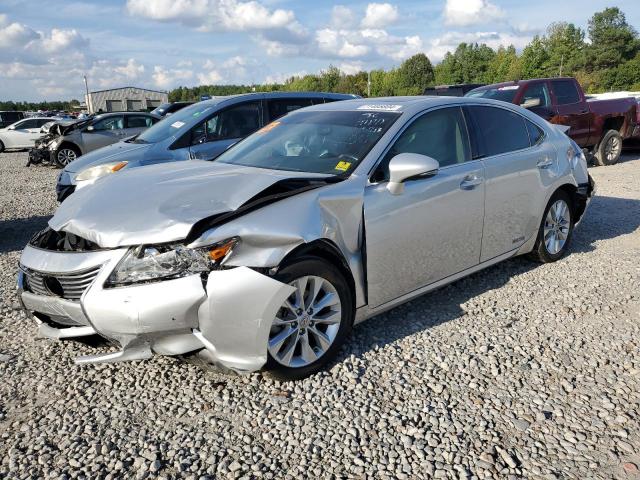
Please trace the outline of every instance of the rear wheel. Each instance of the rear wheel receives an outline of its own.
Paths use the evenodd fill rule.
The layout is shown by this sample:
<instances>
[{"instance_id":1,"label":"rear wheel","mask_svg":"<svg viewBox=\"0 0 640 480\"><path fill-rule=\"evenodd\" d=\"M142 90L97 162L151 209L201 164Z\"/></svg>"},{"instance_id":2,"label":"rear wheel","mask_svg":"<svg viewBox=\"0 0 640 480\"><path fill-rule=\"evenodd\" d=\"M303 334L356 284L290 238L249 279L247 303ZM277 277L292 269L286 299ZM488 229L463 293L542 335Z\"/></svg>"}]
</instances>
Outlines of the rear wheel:
<instances>
[{"instance_id":1,"label":"rear wheel","mask_svg":"<svg viewBox=\"0 0 640 480\"><path fill-rule=\"evenodd\" d=\"M597 164L603 166L613 165L618 162L622 151L622 138L619 132L615 130L608 130L604 135L601 141L595 149L594 156Z\"/></svg>"},{"instance_id":2,"label":"rear wheel","mask_svg":"<svg viewBox=\"0 0 640 480\"><path fill-rule=\"evenodd\" d=\"M5 146L1 140L0 142L0 153L4 151L5 150Z\"/></svg>"},{"instance_id":3,"label":"rear wheel","mask_svg":"<svg viewBox=\"0 0 640 480\"><path fill-rule=\"evenodd\" d=\"M531 254L534 259L543 263L548 263L557 261L567 252L572 235L574 223L571 197L565 192L559 189L551 198L545 210L543 218L539 229L538 236L534 249Z\"/></svg>"},{"instance_id":4,"label":"rear wheel","mask_svg":"<svg viewBox=\"0 0 640 480\"><path fill-rule=\"evenodd\" d=\"M63 145L56 152L55 156L56 164L62 168L63 168L73 161L77 159L81 154L79 150L75 146Z\"/></svg>"},{"instance_id":5,"label":"rear wheel","mask_svg":"<svg viewBox=\"0 0 640 480\"><path fill-rule=\"evenodd\" d=\"M293 380L303 378L317 372L334 357L350 331L353 323L353 300L351 291L342 273L334 265L315 257L303 257L282 268L275 277L280 281L293 286L296 290L281 306L272 325L268 342L268 360L266 368L275 377L286 380Z\"/></svg>"}]
</instances>

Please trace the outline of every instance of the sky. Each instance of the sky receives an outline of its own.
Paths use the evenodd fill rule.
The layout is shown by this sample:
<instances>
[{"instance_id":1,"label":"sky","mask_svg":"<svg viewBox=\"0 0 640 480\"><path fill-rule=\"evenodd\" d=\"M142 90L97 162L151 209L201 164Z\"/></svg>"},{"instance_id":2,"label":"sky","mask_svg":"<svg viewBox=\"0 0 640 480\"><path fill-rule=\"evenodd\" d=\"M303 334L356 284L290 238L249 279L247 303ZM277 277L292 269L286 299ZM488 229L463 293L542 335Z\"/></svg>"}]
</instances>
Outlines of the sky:
<instances>
[{"instance_id":1,"label":"sky","mask_svg":"<svg viewBox=\"0 0 640 480\"><path fill-rule=\"evenodd\" d=\"M554 21L569 21L585 29L590 15L613 4L598 0L411 0L386 2L307 0L0 0L0 100L33 101L84 98L83 74L87 76L90 91L122 86L132 86L162 90L204 84L244 84L281 82L290 76L317 72L333 64L347 73L378 68L392 68L415 53L425 52L434 64L461 42L479 42L494 47L512 44L519 50ZM637 0L618 0L614 5L622 9L631 25L640 28L640 7Z\"/></svg>"}]
</instances>

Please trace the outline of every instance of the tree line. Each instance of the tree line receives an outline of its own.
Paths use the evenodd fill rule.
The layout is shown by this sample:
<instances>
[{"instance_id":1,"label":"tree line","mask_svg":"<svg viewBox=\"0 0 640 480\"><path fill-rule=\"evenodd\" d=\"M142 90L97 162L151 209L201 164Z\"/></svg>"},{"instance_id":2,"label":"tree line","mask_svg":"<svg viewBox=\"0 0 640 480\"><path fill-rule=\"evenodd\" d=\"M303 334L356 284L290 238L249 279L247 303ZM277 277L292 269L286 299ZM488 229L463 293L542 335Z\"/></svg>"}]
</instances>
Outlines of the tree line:
<instances>
[{"instance_id":1,"label":"tree line","mask_svg":"<svg viewBox=\"0 0 640 480\"><path fill-rule=\"evenodd\" d=\"M434 66L425 54L419 53L404 61L399 67L389 70L376 70L347 74L332 65L319 73L292 77L279 84L249 85L204 85L190 88L180 87L169 92L170 101L194 101L205 95L213 96L260 91L320 91L356 94L367 97L369 75L371 96L404 95L420 95L428 86L464 83L494 83L513 80L559 76L575 76L589 93L619 90L640 90L640 38L637 31L627 22L625 15L619 8L611 7L594 14L589 20L586 31L569 22L557 22L550 24L543 35L536 35L519 55L513 45L500 47L496 50L482 43L460 43L453 52L448 52L440 63Z\"/></svg>"},{"instance_id":2,"label":"tree line","mask_svg":"<svg viewBox=\"0 0 640 480\"><path fill-rule=\"evenodd\" d=\"M75 111L79 109L80 103L78 100L74 99L73 100L67 101L20 102L8 101L0 101L0 111L39 111L37 110L46 111Z\"/></svg>"}]
</instances>

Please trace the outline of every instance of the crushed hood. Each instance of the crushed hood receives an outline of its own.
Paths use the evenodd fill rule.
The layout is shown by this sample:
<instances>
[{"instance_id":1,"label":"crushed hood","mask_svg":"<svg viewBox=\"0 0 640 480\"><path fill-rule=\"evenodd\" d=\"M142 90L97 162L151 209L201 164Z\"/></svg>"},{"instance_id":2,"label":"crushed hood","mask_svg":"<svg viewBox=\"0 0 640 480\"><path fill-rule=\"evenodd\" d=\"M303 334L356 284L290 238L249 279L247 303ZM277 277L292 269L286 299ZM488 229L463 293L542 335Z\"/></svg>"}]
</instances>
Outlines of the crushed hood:
<instances>
[{"instance_id":1,"label":"crushed hood","mask_svg":"<svg viewBox=\"0 0 640 480\"><path fill-rule=\"evenodd\" d=\"M220 214L234 211L250 200L257 198L272 185L287 179L323 178L327 175L270 170L219 163L193 160L159 164L114 174L99 180L89 188L80 189L63 202L48 223L53 230L68 232L93 242L104 248L175 241L185 239L196 222Z\"/></svg>"}]
</instances>

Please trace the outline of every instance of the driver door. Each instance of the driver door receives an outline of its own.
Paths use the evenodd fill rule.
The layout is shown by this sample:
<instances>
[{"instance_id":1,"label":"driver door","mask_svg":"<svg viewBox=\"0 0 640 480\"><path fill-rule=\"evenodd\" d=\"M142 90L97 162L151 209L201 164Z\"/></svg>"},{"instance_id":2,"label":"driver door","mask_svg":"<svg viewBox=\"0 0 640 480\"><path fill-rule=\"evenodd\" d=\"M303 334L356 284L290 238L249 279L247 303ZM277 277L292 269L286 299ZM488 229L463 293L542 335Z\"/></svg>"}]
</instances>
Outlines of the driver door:
<instances>
[{"instance_id":1,"label":"driver door","mask_svg":"<svg viewBox=\"0 0 640 480\"><path fill-rule=\"evenodd\" d=\"M114 115L102 119L96 122L92 126L92 130L85 129L82 133L82 143L84 147L84 153L89 152L102 147L110 145L117 142L121 139L125 137L124 123L124 119L122 115Z\"/></svg>"},{"instance_id":2,"label":"driver door","mask_svg":"<svg viewBox=\"0 0 640 480\"><path fill-rule=\"evenodd\" d=\"M260 116L260 101L251 101L232 106L219 112L207 120L193 128L191 136L191 144L189 148L190 159L213 160L228 148L243 138L259 129L261 125Z\"/></svg>"},{"instance_id":3,"label":"driver door","mask_svg":"<svg viewBox=\"0 0 640 480\"><path fill-rule=\"evenodd\" d=\"M484 209L484 167L481 160L473 160L464 116L460 107L449 107L428 112L414 120L397 139L371 178L372 183L365 188L364 205L364 217L366 237L366 255L368 290L368 301L371 307L377 307L404 295L478 264L480 256ZM425 154L439 161L440 169L435 175L410 179L404 183L404 192L395 195L387 190L389 160L396 155L403 152Z\"/></svg>"}]
</instances>

